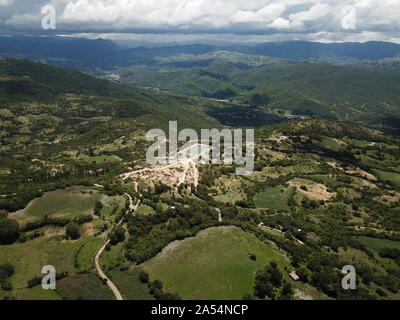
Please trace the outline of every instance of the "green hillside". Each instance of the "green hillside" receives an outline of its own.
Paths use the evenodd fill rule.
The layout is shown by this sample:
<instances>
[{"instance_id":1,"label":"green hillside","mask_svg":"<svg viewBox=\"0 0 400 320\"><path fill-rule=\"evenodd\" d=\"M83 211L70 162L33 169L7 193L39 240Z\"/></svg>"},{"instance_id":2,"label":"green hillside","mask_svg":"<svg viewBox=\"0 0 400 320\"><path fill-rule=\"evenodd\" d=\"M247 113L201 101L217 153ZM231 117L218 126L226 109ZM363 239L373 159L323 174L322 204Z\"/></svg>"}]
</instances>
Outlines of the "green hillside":
<instances>
[{"instance_id":1,"label":"green hillside","mask_svg":"<svg viewBox=\"0 0 400 320\"><path fill-rule=\"evenodd\" d=\"M251 65L247 63L248 56L240 57L243 63L238 63L239 57L232 58L227 54L217 59L211 59L202 66L197 66L190 60L192 64L188 63L188 57L176 56L169 59L175 61L174 65L165 64L151 67L139 66L116 70L121 76L123 80L147 87L156 87L167 91L194 96L212 97L222 99L228 99L232 102L244 105L262 105L290 116L316 116L353 122L362 125L396 134L400 133L399 121L393 121L400 118L400 76L368 71L349 67L320 63L310 63L274 61L265 61L256 65ZM187 63L177 68L178 61Z\"/></svg>"},{"instance_id":2,"label":"green hillside","mask_svg":"<svg viewBox=\"0 0 400 320\"><path fill-rule=\"evenodd\" d=\"M92 256L110 239L99 260L100 266L118 288L125 299L257 299L266 300L353 299L399 299L400 287L400 140L365 127L381 128L375 120L397 112L397 78L322 64L274 64L240 65L237 61L212 63L196 69L202 87L214 93L227 84L239 89L238 94L225 101L147 89L94 78L77 72L19 60L0 60L0 299L113 299L112 291L98 277ZM180 125L191 128L256 127L254 169L245 176L234 175L235 165L209 165L186 163L151 166L146 161L146 131L151 128L166 128L169 120L178 120ZM41 267L46 264L55 265L59 273L58 290L53 294L44 293L40 286ZM358 283L356 290L343 291L341 269L346 265L356 266ZM349 121L315 118L310 114L342 118L344 112ZM364 110L351 119L350 108ZM127 209L140 200L139 211ZM296 115L307 119L285 122ZM382 99L386 100L378 108L372 109ZM364 125L355 126L350 120Z\"/></svg>"}]
</instances>

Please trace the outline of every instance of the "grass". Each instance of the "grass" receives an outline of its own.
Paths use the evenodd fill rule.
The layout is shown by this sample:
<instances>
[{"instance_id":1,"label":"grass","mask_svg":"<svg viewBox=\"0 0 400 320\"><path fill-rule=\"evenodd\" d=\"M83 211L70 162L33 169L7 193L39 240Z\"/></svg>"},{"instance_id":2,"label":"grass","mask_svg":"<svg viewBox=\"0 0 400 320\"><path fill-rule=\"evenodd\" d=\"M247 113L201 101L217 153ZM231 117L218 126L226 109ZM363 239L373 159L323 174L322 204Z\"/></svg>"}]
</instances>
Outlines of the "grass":
<instances>
[{"instance_id":1,"label":"grass","mask_svg":"<svg viewBox=\"0 0 400 320\"><path fill-rule=\"evenodd\" d=\"M12 296L18 300L43 300L47 301L52 300L60 300L62 299L60 295L58 294L56 290L44 290L40 285L32 288L20 289L13 292Z\"/></svg>"},{"instance_id":2,"label":"grass","mask_svg":"<svg viewBox=\"0 0 400 320\"><path fill-rule=\"evenodd\" d=\"M140 215L150 215L155 214L155 212L153 208L149 206L145 205L141 205L135 213L135 214Z\"/></svg>"},{"instance_id":3,"label":"grass","mask_svg":"<svg viewBox=\"0 0 400 320\"><path fill-rule=\"evenodd\" d=\"M344 147L338 144L335 140L328 138L326 138L324 137L321 142L317 143L317 145L322 147L331 149L337 151L343 150L344 148Z\"/></svg>"},{"instance_id":4,"label":"grass","mask_svg":"<svg viewBox=\"0 0 400 320\"><path fill-rule=\"evenodd\" d=\"M96 202L102 198L101 194L88 192L89 189L78 187L75 187L64 190L58 190L45 193L42 197L35 199L24 209L11 214L10 217L16 219L18 222L23 224L32 221L43 219L45 217L76 217L82 215L88 215L92 214Z\"/></svg>"},{"instance_id":5,"label":"grass","mask_svg":"<svg viewBox=\"0 0 400 320\"><path fill-rule=\"evenodd\" d=\"M362 236L358 237L355 237L355 239L367 247L371 249L378 250L386 248L389 248L400 249L400 241L395 241L384 239L380 239L369 237Z\"/></svg>"},{"instance_id":6,"label":"grass","mask_svg":"<svg viewBox=\"0 0 400 320\"><path fill-rule=\"evenodd\" d=\"M380 179L384 181L389 181L395 185L396 187L400 187L400 174L398 173L390 172L377 169L372 169L373 173Z\"/></svg>"},{"instance_id":7,"label":"grass","mask_svg":"<svg viewBox=\"0 0 400 320\"><path fill-rule=\"evenodd\" d=\"M228 299L241 300L244 294L252 293L254 284L255 272L261 269L271 261L276 261L282 271L289 264L285 257L270 245L261 241L253 235L245 232L235 227L221 227L204 230L195 237L172 243L159 254L141 266L149 273L152 280L158 279L163 282L166 291L178 293L184 299L214 299L219 300ZM258 261L253 261L247 256L251 253L256 255Z\"/></svg>"},{"instance_id":8,"label":"grass","mask_svg":"<svg viewBox=\"0 0 400 320\"><path fill-rule=\"evenodd\" d=\"M107 156L92 156L92 157L83 155L85 156L80 156L76 157L76 160L80 160L90 164L95 163L93 164L98 164L107 163L118 162L122 159L115 155Z\"/></svg>"},{"instance_id":9,"label":"grass","mask_svg":"<svg viewBox=\"0 0 400 320\"><path fill-rule=\"evenodd\" d=\"M93 258L96 252L97 252L104 242L104 240L99 238L94 238L94 239L83 241L81 249L79 249L79 253L77 255L75 260L78 264L74 266L80 271L86 271L88 272L94 270L94 267Z\"/></svg>"},{"instance_id":10,"label":"grass","mask_svg":"<svg viewBox=\"0 0 400 320\"><path fill-rule=\"evenodd\" d=\"M262 226L262 230L265 232L277 237L282 237L282 238L284 237L284 233L277 231L269 227L264 226L263 228Z\"/></svg>"},{"instance_id":11,"label":"grass","mask_svg":"<svg viewBox=\"0 0 400 320\"><path fill-rule=\"evenodd\" d=\"M99 245L99 239L85 238L75 241L62 242L56 241L50 242L43 238L39 238L23 243L17 243L10 245L5 245L0 247L0 264L10 262L15 268L15 274L10 278L14 289L21 289L27 287L27 281L36 276L40 276L42 267L46 265L53 265L56 269L57 273L67 272L71 275L83 270L91 268L93 256ZM79 268L76 268L75 261L79 262ZM84 246L81 250L82 244Z\"/></svg>"},{"instance_id":12,"label":"grass","mask_svg":"<svg viewBox=\"0 0 400 320\"><path fill-rule=\"evenodd\" d=\"M255 196L255 203L258 208L268 208L280 210L284 210L287 209L287 202L289 198L293 188L287 188L281 185L267 189L263 192L259 193ZM283 190L283 192L280 191Z\"/></svg>"},{"instance_id":13,"label":"grass","mask_svg":"<svg viewBox=\"0 0 400 320\"><path fill-rule=\"evenodd\" d=\"M104 285L100 279L94 274L83 274L72 277L68 277L61 280L57 281L57 291L61 297L67 300L113 300L114 296L112 292L107 285Z\"/></svg>"},{"instance_id":14,"label":"grass","mask_svg":"<svg viewBox=\"0 0 400 320\"><path fill-rule=\"evenodd\" d=\"M127 271L114 270L110 272L110 276L115 285L117 286L125 300L154 300L154 296L150 295L149 290L147 284L141 283L138 277L140 270L136 268L133 270L125 270Z\"/></svg>"},{"instance_id":15,"label":"grass","mask_svg":"<svg viewBox=\"0 0 400 320\"><path fill-rule=\"evenodd\" d=\"M100 262L104 270L111 270L122 264L126 261L124 254L124 243L120 243L118 244L113 246L112 245L110 250L109 251L105 250L101 256L100 258Z\"/></svg>"},{"instance_id":16,"label":"grass","mask_svg":"<svg viewBox=\"0 0 400 320\"><path fill-rule=\"evenodd\" d=\"M344 138L343 140L348 143L357 147L363 147L368 146L372 143L371 142L363 140L352 139L348 138Z\"/></svg>"},{"instance_id":17,"label":"grass","mask_svg":"<svg viewBox=\"0 0 400 320\"><path fill-rule=\"evenodd\" d=\"M325 185L329 184L335 186L339 186L341 183L337 181L336 176L325 175L321 174L316 174L311 176L313 178L319 183L325 184Z\"/></svg>"},{"instance_id":18,"label":"grass","mask_svg":"<svg viewBox=\"0 0 400 320\"><path fill-rule=\"evenodd\" d=\"M233 179L226 177L222 177L217 180L218 194L213 197L216 201L227 203L234 203L246 199L246 195L243 190L243 186L246 182L238 178Z\"/></svg>"}]
</instances>

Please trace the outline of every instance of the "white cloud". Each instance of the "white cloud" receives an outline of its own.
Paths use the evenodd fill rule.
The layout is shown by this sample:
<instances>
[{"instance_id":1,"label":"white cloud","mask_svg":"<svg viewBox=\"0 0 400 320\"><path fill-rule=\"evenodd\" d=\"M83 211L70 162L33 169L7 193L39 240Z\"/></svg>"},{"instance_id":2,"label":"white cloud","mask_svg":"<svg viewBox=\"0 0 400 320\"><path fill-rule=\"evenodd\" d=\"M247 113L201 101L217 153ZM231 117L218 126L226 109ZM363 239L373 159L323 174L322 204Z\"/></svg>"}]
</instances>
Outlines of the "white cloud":
<instances>
[{"instance_id":1,"label":"white cloud","mask_svg":"<svg viewBox=\"0 0 400 320\"><path fill-rule=\"evenodd\" d=\"M7 6L11 5L14 1L15 0L0 0L0 6Z\"/></svg>"},{"instance_id":2,"label":"white cloud","mask_svg":"<svg viewBox=\"0 0 400 320\"><path fill-rule=\"evenodd\" d=\"M290 28L291 25L289 20L284 19L280 17L276 19L268 26L275 29L286 29Z\"/></svg>"},{"instance_id":3,"label":"white cloud","mask_svg":"<svg viewBox=\"0 0 400 320\"><path fill-rule=\"evenodd\" d=\"M316 20L322 18L326 16L330 13L332 8L328 4L322 3L317 3L308 10L307 11L303 11L296 13L290 15L289 18L294 21L311 21Z\"/></svg>"},{"instance_id":4,"label":"white cloud","mask_svg":"<svg viewBox=\"0 0 400 320\"><path fill-rule=\"evenodd\" d=\"M50 3L57 8L57 26L60 31L71 30L77 32L131 32L137 30L152 32L161 31L176 33L221 32L246 33L251 34L255 32L269 34L285 32L295 34L305 39L310 35L326 33L343 35L348 33L352 36L357 33L384 35L388 38L396 38L400 30L400 0L28 0L33 5L27 6L27 0L0 0L0 18L7 27L19 29L40 29L42 16L40 12L41 6Z\"/></svg>"},{"instance_id":5,"label":"white cloud","mask_svg":"<svg viewBox=\"0 0 400 320\"><path fill-rule=\"evenodd\" d=\"M344 6L342 10L343 17L341 20L341 25L344 30L353 30L356 28L356 24L357 16L355 7L351 6Z\"/></svg>"}]
</instances>

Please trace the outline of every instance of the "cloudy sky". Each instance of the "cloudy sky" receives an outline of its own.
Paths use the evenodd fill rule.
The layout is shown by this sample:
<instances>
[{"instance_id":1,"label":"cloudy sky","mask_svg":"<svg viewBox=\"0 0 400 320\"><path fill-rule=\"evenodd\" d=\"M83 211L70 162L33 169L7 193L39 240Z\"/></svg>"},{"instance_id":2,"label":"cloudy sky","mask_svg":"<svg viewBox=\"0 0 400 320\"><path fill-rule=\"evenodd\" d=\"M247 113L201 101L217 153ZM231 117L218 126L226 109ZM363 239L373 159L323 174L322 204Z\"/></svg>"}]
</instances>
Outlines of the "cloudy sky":
<instances>
[{"instance_id":1,"label":"cloudy sky","mask_svg":"<svg viewBox=\"0 0 400 320\"><path fill-rule=\"evenodd\" d=\"M290 40L308 40L328 42L335 41L361 41L378 40L391 41L400 43L400 0L46 0L0 0L0 33L5 34L34 32L83 35L89 37L101 36L105 38L134 39L157 41L167 38L171 40L203 38L232 41L267 41ZM55 8L57 26L55 31L42 30L42 21L47 11L41 11L46 4Z\"/></svg>"}]
</instances>

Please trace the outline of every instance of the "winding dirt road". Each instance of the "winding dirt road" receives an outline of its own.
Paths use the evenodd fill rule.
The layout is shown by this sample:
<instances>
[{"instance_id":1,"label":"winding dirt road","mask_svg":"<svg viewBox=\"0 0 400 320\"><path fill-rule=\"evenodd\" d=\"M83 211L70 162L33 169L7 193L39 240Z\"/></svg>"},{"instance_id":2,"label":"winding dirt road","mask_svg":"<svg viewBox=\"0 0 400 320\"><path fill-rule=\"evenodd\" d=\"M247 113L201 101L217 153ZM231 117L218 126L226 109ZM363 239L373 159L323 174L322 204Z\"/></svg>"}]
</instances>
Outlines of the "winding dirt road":
<instances>
[{"instance_id":1,"label":"winding dirt road","mask_svg":"<svg viewBox=\"0 0 400 320\"><path fill-rule=\"evenodd\" d=\"M107 240L105 244L100 248L96 254L94 259L95 265L96 270L102 279L107 281L107 284L114 294L116 298L116 300L124 300L121 294L116 286L106 275L101 268L99 261L101 256L104 251L106 247L110 242L110 240ZM122 223L125 216L129 213L137 210L140 204L140 199L136 205L133 204L133 200L131 196L129 194L125 193L125 195L129 198L130 204L129 208L121 219L116 226L117 227Z\"/></svg>"}]
</instances>

